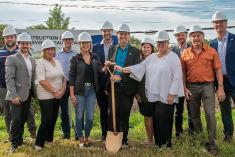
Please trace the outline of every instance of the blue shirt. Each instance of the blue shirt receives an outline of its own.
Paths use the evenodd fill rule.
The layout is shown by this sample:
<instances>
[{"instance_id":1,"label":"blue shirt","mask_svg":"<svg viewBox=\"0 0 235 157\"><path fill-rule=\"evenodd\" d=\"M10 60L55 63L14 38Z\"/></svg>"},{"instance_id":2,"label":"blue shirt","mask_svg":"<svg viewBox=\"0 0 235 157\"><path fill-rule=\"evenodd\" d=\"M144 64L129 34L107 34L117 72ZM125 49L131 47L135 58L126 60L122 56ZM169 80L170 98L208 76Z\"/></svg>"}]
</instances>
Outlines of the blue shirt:
<instances>
[{"instance_id":1,"label":"blue shirt","mask_svg":"<svg viewBox=\"0 0 235 157\"><path fill-rule=\"evenodd\" d=\"M6 88L5 72L5 62L7 57L11 55L16 54L18 52L18 48L17 48L11 52L6 48L6 46L0 49L0 88Z\"/></svg>"},{"instance_id":2,"label":"blue shirt","mask_svg":"<svg viewBox=\"0 0 235 157\"><path fill-rule=\"evenodd\" d=\"M69 81L69 76L70 62L71 58L77 54L78 54L78 53L71 50L72 51L66 52L62 49L62 50L56 53L56 58L60 63L63 69L64 75L64 79L65 77L66 81Z\"/></svg>"},{"instance_id":3,"label":"blue shirt","mask_svg":"<svg viewBox=\"0 0 235 157\"><path fill-rule=\"evenodd\" d=\"M228 34L230 33L226 32L225 37L224 35L223 39L218 39L218 48L217 48L219 56L222 66L222 71L223 75L226 75L227 74L226 67L225 57L226 55L226 50L228 38Z\"/></svg>"},{"instance_id":4,"label":"blue shirt","mask_svg":"<svg viewBox=\"0 0 235 157\"><path fill-rule=\"evenodd\" d=\"M125 65L128 52L128 45L123 49L119 46L117 50L116 58L115 59L116 65L118 65L122 67L126 66ZM121 72L117 71L115 71L115 74L120 75L121 75Z\"/></svg>"}]
</instances>

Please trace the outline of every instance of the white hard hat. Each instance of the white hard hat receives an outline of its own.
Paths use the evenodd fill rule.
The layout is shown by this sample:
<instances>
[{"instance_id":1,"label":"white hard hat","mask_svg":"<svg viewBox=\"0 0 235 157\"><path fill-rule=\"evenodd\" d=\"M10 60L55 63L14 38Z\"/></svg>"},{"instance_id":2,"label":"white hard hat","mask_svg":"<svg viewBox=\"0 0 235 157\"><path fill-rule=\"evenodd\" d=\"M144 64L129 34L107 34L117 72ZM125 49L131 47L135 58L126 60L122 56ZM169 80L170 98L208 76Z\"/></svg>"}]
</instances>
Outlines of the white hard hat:
<instances>
[{"instance_id":1,"label":"white hard hat","mask_svg":"<svg viewBox=\"0 0 235 157\"><path fill-rule=\"evenodd\" d=\"M192 25L194 26L191 26L189 31L189 35L192 33L197 32L201 32L203 35L204 33L201 27L197 25Z\"/></svg>"},{"instance_id":2,"label":"white hard hat","mask_svg":"<svg viewBox=\"0 0 235 157\"><path fill-rule=\"evenodd\" d=\"M126 24L121 24L118 29L117 32L126 32L130 33L130 27Z\"/></svg>"},{"instance_id":3,"label":"white hard hat","mask_svg":"<svg viewBox=\"0 0 235 157\"><path fill-rule=\"evenodd\" d=\"M101 30L107 29L112 30L113 30L113 26L111 22L107 21L105 21L101 26Z\"/></svg>"},{"instance_id":4,"label":"white hard hat","mask_svg":"<svg viewBox=\"0 0 235 157\"><path fill-rule=\"evenodd\" d=\"M55 48L55 45L53 41L49 39L47 39L43 41L42 46L42 50L49 48Z\"/></svg>"},{"instance_id":5,"label":"white hard hat","mask_svg":"<svg viewBox=\"0 0 235 157\"><path fill-rule=\"evenodd\" d=\"M17 42L22 42L20 41L27 42L32 42L31 37L28 33L25 32L21 33L19 36L18 34Z\"/></svg>"},{"instance_id":6,"label":"white hard hat","mask_svg":"<svg viewBox=\"0 0 235 157\"><path fill-rule=\"evenodd\" d=\"M154 46L154 42L151 38L147 37L145 37L145 38L141 40L141 45L146 43L150 44Z\"/></svg>"},{"instance_id":7,"label":"white hard hat","mask_svg":"<svg viewBox=\"0 0 235 157\"><path fill-rule=\"evenodd\" d=\"M92 40L91 35L87 32L81 32L78 37L78 42L88 42L86 41L91 42L92 42Z\"/></svg>"},{"instance_id":8,"label":"white hard hat","mask_svg":"<svg viewBox=\"0 0 235 157\"><path fill-rule=\"evenodd\" d=\"M13 26L7 26L7 27L3 29L3 35L2 33L3 37L11 35L16 35L17 34L15 28L14 30Z\"/></svg>"},{"instance_id":9,"label":"white hard hat","mask_svg":"<svg viewBox=\"0 0 235 157\"><path fill-rule=\"evenodd\" d=\"M170 39L169 35L166 31L162 30L164 31L159 31L156 36L156 42L167 41L171 40Z\"/></svg>"},{"instance_id":10,"label":"white hard hat","mask_svg":"<svg viewBox=\"0 0 235 157\"><path fill-rule=\"evenodd\" d=\"M65 39L74 39L74 35L69 31L65 31L62 35L62 40Z\"/></svg>"},{"instance_id":11,"label":"white hard hat","mask_svg":"<svg viewBox=\"0 0 235 157\"><path fill-rule=\"evenodd\" d=\"M174 30L173 34L175 35L179 33L187 33L187 28L186 30L185 26L181 25L179 25L175 27Z\"/></svg>"},{"instance_id":12,"label":"white hard hat","mask_svg":"<svg viewBox=\"0 0 235 157\"><path fill-rule=\"evenodd\" d=\"M221 12L220 11L216 11L213 15L212 18L212 22L220 20L226 20L227 22L227 17Z\"/></svg>"}]
</instances>

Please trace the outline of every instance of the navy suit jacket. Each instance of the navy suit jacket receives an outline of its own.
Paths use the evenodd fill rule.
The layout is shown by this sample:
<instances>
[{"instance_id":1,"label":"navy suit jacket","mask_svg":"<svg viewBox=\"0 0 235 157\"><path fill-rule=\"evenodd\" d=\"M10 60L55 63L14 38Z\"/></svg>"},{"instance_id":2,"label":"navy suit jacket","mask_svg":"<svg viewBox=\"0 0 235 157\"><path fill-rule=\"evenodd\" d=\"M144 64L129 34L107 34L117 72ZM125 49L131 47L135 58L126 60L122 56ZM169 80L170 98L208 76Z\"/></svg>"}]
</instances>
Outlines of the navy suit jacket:
<instances>
[{"instance_id":1,"label":"navy suit jacket","mask_svg":"<svg viewBox=\"0 0 235 157\"><path fill-rule=\"evenodd\" d=\"M97 43L93 45L93 50L92 48L93 53L94 53L98 55L102 64L102 66L104 66L105 60L104 46L105 45L100 43L102 42L98 43ZM100 91L104 91L105 89L106 83L108 78L104 73L100 73L102 74L99 74L99 79ZM111 47L117 44L113 43L113 45Z\"/></svg>"},{"instance_id":2,"label":"navy suit jacket","mask_svg":"<svg viewBox=\"0 0 235 157\"><path fill-rule=\"evenodd\" d=\"M235 87L235 34L229 33L228 38L226 50L225 62L226 64L226 69L229 81L231 84L231 85ZM217 38L210 41L210 46L216 49L217 51L218 45L218 40Z\"/></svg>"}]
</instances>

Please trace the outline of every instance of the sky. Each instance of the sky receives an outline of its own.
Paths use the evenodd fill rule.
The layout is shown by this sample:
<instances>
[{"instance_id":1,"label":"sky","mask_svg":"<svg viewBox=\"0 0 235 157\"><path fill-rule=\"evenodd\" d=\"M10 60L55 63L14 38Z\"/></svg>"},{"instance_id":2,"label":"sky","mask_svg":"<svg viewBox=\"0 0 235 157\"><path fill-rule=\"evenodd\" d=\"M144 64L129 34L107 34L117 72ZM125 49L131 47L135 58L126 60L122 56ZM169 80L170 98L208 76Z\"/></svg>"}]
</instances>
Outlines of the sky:
<instances>
[{"instance_id":1,"label":"sky","mask_svg":"<svg viewBox=\"0 0 235 157\"><path fill-rule=\"evenodd\" d=\"M235 25L235 2L231 0L225 0L221 1L217 0L118 0L120 1L112 0L52 0L48 1L44 0L10 0L8 1L0 0L0 15L0 23L10 24L17 28L25 28L31 25L42 24L46 21L48 17L49 9L53 8L54 4L58 4L62 5L62 10L66 17L71 17L69 28L75 27L75 29L100 29L100 26L106 19L112 22L116 30L119 24L126 23L131 27L131 31L145 31L154 30L173 29L176 25L181 24L185 25L188 29L192 24L197 24L203 27L211 27L212 25L210 20L213 13L217 10L225 12L229 19L229 25ZM208 31L208 36L213 36L213 31ZM141 37L145 34L133 34ZM230 31L234 32L234 28Z\"/></svg>"}]
</instances>

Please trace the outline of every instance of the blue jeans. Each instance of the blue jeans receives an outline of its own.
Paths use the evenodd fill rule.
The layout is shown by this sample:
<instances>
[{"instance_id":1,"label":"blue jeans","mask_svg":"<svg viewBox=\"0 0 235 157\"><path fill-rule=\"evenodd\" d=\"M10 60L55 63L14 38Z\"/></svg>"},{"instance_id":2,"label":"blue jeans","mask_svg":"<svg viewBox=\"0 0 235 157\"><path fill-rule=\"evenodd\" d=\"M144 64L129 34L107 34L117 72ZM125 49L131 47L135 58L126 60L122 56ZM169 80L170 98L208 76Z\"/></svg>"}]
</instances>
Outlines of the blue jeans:
<instances>
[{"instance_id":1,"label":"blue jeans","mask_svg":"<svg viewBox=\"0 0 235 157\"><path fill-rule=\"evenodd\" d=\"M85 90L84 95L76 95L77 101L78 102L76 108L75 106L76 121L75 125L76 129L76 133L78 137L78 138L83 137L83 126L84 122L83 121L83 117L84 113L86 113L85 124L85 136L87 139L90 135L90 134L92 127L93 123L94 111L96 100L96 95L95 91L93 87L85 87Z\"/></svg>"},{"instance_id":2,"label":"blue jeans","mask_svg":"<svg viewBox=\"0 0 235 157\"><path fill-rule=\"evenodd\" d=\"M222 102L220 102L221 115L223 124L224 126L224 133L225 139L232 139L233 135L234 128L233 123L232 114L231 101L231 97L233 101L235 104L235 87L232 86L229 81L228 78L224 77L224 88L226 97L224 101Z\"/></svg>"}]
</instances>

